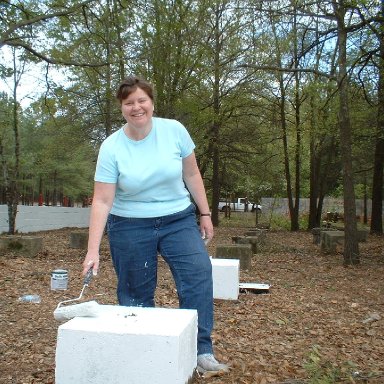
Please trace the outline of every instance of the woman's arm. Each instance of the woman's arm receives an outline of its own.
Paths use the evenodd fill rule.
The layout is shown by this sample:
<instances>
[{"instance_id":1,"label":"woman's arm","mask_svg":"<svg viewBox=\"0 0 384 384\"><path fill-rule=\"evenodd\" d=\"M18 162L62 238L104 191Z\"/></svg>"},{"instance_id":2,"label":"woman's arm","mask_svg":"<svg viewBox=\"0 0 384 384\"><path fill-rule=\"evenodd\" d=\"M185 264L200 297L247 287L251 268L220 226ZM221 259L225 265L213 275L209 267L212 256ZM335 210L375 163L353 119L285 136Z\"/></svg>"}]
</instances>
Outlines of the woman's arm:
<instances>
[{"instance_id":1,"label":"woman's arm","mask_svg":"<svg viewBox=\"0 0 384 384\"><path fill-rule=\"evenodd\" d=\"M183 178L186 184L188 189L192 196L201 214L205 214L210 213L209 206L206 195L204 184L199 170L197 164L196 158L194 152L192 154L183 159ZM213 236L213 227L210 215L208 216L200 216L200 228L202 237L206 239L211 240Z\"/></svg>"},{"instance_id":2,"label":"woman's arm","mask_svg":"<svg viewBox=\"0 0 384 384\"><path fill-rule=\"evenodd\" d=\"M102 237L104 232L107 219L109 213L115 196L116 184L95 182L94 188L94 192L91 209L89 229L88 250L85 258L83 262L83 276L93 266L93 274L96 275L99 268L99 250Z\"/></svg>"}]
</instances>

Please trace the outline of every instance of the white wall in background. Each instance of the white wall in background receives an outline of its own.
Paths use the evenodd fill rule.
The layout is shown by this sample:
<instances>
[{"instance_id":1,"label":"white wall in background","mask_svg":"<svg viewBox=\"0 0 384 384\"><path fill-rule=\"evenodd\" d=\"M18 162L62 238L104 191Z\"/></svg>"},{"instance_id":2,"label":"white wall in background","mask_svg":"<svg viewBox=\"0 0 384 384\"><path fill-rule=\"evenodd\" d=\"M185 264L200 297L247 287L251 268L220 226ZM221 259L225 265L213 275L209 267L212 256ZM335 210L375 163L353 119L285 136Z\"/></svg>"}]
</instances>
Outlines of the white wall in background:
<instances>
[{"instance_id":1,"label":"white wall in background","mask_svg":"<svg viewBox=\"0 0 384 384\"><path fill-rule=\"evenodd\" d=\"M16 220L16 229L18 233L26 233L58 229L67 227L80 228L84 228L88 227L89 223L90 208L61 207L43 206L29 206L19 205ZM0 205L0 233L8 232L8 209L7 205Z\"/></svg>"}]
</instances>

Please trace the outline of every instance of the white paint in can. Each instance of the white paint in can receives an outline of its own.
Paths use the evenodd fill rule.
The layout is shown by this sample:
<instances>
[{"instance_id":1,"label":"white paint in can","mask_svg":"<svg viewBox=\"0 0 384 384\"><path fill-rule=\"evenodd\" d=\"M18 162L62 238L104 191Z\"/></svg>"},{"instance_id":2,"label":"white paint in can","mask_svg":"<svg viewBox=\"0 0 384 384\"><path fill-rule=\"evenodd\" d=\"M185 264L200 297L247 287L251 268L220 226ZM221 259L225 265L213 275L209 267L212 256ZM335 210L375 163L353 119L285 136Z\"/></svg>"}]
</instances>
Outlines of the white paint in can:
<instances>
[{"instance_id":1,"label":"white paint in can","mask_svg":"<svg viewBox=\"0 0 384 384\"><path fill-rule=\"evenodd\" d=\"M63 269L57 269L51 272L51 290L66 290L68 287L68 271Z\"/></svg>"}]
</instances>

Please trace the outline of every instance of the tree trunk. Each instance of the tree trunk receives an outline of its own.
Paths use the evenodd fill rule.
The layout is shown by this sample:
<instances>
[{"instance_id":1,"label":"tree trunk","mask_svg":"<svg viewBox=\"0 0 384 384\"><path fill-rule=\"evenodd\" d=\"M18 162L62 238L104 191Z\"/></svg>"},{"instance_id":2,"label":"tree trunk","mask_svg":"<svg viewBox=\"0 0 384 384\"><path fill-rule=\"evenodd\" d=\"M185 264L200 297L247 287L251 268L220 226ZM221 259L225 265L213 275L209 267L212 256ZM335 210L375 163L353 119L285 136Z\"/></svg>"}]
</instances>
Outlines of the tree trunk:
<instances>
[{"instance_id":1,"label":"tree trunk","mask_svg":"<svg viewBox=\"0 0 384 384\"><path fill-rule=\"evenodd\" d=\"M286 111L286 93L283 74L279 73L278 77L280 94L279 106L280 120L282 135L284 158L284 167L286 183L286 188L288 204L290 216L291 230L294 231L299 229L298 211L297 198L295 205L293 199L294 195L292 189L292 177L290 167L290 161L289 156L287 124ZM278 49L277 50L277 63L279 67L283 67L280 53ZM279 41L278 36L273 23L272 25L277 49ZM295 167L297 172L298 161L296 156L295 159ZM297 189L297 182L299 175L296 175L295 186ZM295 147L297 156L297 142ZM296 195L297 197L297 190Z\"/></svg>"},{"instance_id":2,"label":"tree trunk","mask_svg":"<svg viewBox=\"0 0 384 384\"><path fill-rule=\"evenodd\" d=\"M57 170L54 171L53 180L53 189L52 200L52 204L53 206L57 206L58 199L57 194Z\"/></svg>"},{"instance_id":3,"label":"tree trunk","mask_svg":"<svg viewBox=\"0 0 384 384\"><path fill-rule=\"evenodd\" d=\"M309 207L308 230L320 226L320 221L317 214L319 191L319 184L320 180L318 179L319 171L319 162L315 147L315 141L311 134L310 145L310 180L309 203Z\"/></svg>"},{"instance_id":4,"label":"tree trunk","mask_svg":"<svg viewBox=\"0 0 384 384\"><path fill-rule=\"evenodd\" d=\"M308 229L316 228L321 226L323 202L326 194L332 185L338 178L337 166L334 158L336 150L335 142L329 134L325 134L318 133L317 121L324 121L324 126L328 125L328 121L329 117L326 108L321 113L321 117L318 103L317 95L312 94L310 102L311 110L311 126L310 149L310 207L308 225ZM332 56L331 63L331 69L330 76L334 77L336 70L336 55L337 49ZM320 62L322 47L318 46L316 54L317 60L316 65L316 69L320 69ZM321 40L317 24L316 28L317 34L316 40ZM331 93L329 88L327 94L327 100L331 98ZM316 83L320 80L315 74L315 81Z\"/></svg>"},{"instance_id":5,"label":"tree trunk","mask_svg":"<svg viewBox=\"0 0 384 384\"><path fill-rule=\"evenodd\" d=\"M20 149L19 126L18 114L17 91L18 84L16 68L16 64L14 61L14 74L13 97L13 124L14 144L14 148L15 162L13 171L7 176L11 178L8 181L7 202L8 210L9 230L8 234L15 234L16 228L16 222L17 208L19 195L18 191L18 187L20 168ZM15 56L13 58L15 61Z\"/></svg>"},{"instance_id":6,"label":"tree trunk","mask_svg":"<svg viewBox=\"0 0 384 384\"><path fill-rule=\"evenodd\" d=\"M213 163L212 186L212 224L215 226L219 226L218 207L220 196L221 183L220 180L220 161L219 138L220 126L219 122L220 110L220 53L221 49L219 24L220 26L220 12L216 9L215 18L215 39L214 62L214 73L213 96L213 113L214 119L211 131L210 138L213 148Z\"/></svg>"},{"instance_id":7,"label":"tree trunk","mask_svg":"<svg viewBox=\"0 0 384 384\"><path fill-rule=\"evenodd\" d=\"M345 227L344 250L344 265L352 265L360 263L360 259L357 235L356 208L352 166L351 122L350 121L348 93L347 59L346 55L347 33L344 22L346 11L343 0L338 2L334 0L333 4L337 19L338 33L338 41L339 57L338 61L339 67L338 80L339 94L339 124L340 140L343 175L344 203L344 217Z\"/></svg>"},{"instance_id":8,"label":"tree trunk","mask_svg":"<svg viewBox=\"0 0 384 384\"><path fill-rule=\"evenodd\" d=\"M214 227L219 226L219 215L218 208L220 197L220 188L219 165L219 150L217 142L217 137L212 137L211 139L213 148L212 165L213 169L212 170L212 200L211 207L212 223ZM212 129L214 135L218 136L218 128L214 126Z\"/></svg>"},{"instance_id":9,"label":"tree trunk","mask_svg":"<svg viewBox=\"0 0 384 384\"><path fill-rule=\"evenodd\" d=\"M372 202L371 225L370 230L372 234L383 235L382 211L383 191L384 143L384 22L381 22L380 37L380 48L379 71L378 100L378 108L377 129L375 150L374 159L373 181L372 190ZM381 14L384 15L384 4L382 1L381 6Z\"/></svg>"},{"instance_id":10,"label":"tree trunk","mask_svg":"<svg viewBox=\"0 0 384 384\"><path fill-rule=\"evenodd\" d=\"M295 231L299 230L299 209L300 205L301 183L301 141L302 137L301 126L301 119L300 112L301 108L300 91L300 78L299 73L297 70L294 75L295 83L295 103L294 107L295 113L295 128L296 132L295 155L295 188L294 190L295 200L292 218L291 221L291 230ZM297 44L297 25L296 14L295 12L294 23L294 61L295 69L299 69L299 56Z\"/></svg>"}]
</instances>

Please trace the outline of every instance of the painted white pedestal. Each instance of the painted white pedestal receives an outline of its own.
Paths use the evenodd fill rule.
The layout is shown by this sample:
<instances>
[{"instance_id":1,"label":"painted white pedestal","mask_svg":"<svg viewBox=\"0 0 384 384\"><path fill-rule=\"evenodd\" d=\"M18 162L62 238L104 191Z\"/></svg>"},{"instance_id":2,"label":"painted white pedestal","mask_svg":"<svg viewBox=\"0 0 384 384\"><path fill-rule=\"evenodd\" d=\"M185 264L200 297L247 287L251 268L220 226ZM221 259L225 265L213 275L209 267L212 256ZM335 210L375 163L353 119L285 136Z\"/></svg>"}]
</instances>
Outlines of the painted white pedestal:
<instances>
[{"instance_id":1,"label":"painted white pedestal","mask_svg":"<svg viewBox=\"0 0 384 384\"><path fill-rule=\"evenodd\" d=\"M193 310L153 308L127 307L108 305L102 305L99 317L77 317L61 325L58 330L56 354L56 384L145 384L153 383L162 384L185 384L192 377L196 364L197 342L197 311Z\"/></svg>"},{"instance_id":2,"label":"painted white pedestal","mask_svg":"<svg viewBox=\"0 0 384 384\"><path fill-rule=\"evenodd\" d=\"M211 258L212 267L213 287L213 296L215 299L236 300L238 299L239 291L239 269L240 263L238 259L229 259Z\"/></svg>"}]
</instances>

